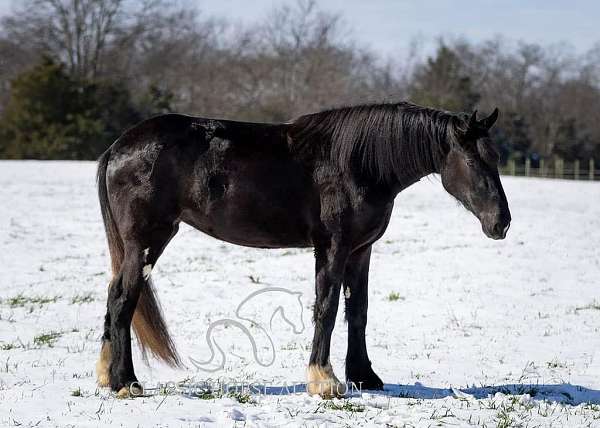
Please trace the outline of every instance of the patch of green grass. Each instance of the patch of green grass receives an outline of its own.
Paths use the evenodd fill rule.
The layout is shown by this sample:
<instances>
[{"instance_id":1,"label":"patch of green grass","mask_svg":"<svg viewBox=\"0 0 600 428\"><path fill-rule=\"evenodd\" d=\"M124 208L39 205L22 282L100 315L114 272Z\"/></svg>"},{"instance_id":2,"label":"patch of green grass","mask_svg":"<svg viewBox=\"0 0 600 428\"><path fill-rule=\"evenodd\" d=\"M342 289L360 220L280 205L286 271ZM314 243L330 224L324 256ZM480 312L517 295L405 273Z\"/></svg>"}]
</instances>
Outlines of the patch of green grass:
<instances>
[{"instance_id":1,"label":"patch of green grass","mask_svg":"<svg viewBox=\"0 0 600 428\"><path fill-rule=\"evenodd\" d=\"M387 300L391 302L401 300L405 300L405 298L398 293L396 292L392 292L387 296Z\"/></svg>"},{"instance_id":2,"label":"patch of green grass","mask_svg":"<svg viewBox=\"0 0 600 428\"><path fill-rule=\"evenodd\" d=\"M204 400L211 400L220 398L220 394L217 393L213 391L201 391L196 393L195 394L194 392L193 397L198 398Z\"/></svg>"},{"instance_id":3,"label":"patch of green grass","mask_svg":"<svg viewBox=\"0 0 600 428\"><path fill-rule=\"evenodd\" d=\"M80 397L82 396L82 392L80 387L79 387L71 392L71 396L76 397Z\"/></svg>"},{"instance_id":4,"label":"patch of green grass","mask_svg":"<svg viewBox=\"0 0 600 428\"><path fill-rule=\"evenodd\" d=\"M2 350L6 351L11 350L17 347L12 343L5 343L1 345L0 346L0 350Z\"/></svg>"},{"instance_id":5,"label":"patch of green grass","mask_svg":"<svg viewBox=\"0 0 600 428\"><path fill-rule=\"evenodd\" d=\"M352 402L347 400L337 401L329 400L321 403L320 407L327 410L344 411L352 413L363 412L365 411L365 406L358 404Z\"/></svg>"},{"instance_id":6,"label":"patch of green grass","mask_svg":"<svg viewBox=\"0 0 600 428\"><path fill-rule=\"evenodd\" d=\"M250 394L241 392L234 391L228 393L228 397L232 398L239 402L241 404L253 404L257 403L255 401Z\"/></svg>"},{"instance_id":7,"label":"patch of green grass","mask_svg":"<svg viewBox=\"0 0 600 428\"><path fill-rule=\"evenodd\" d=\"M71 300L71 304L79 304L90 303L96 300L93 293L85 293L87 294L78 295L74 296Z\"/></svg>"},{"instance_id":8,"label":"patch of green grass","mask_svg":"<svg viewBox=\"0 0 600 428\"><path fill-rule=\"evenodd\" d=\"M12 308L18 307L22 307L28 304L41 306L45 304L51 303L55 303L61 296L48 297L50 296L26 296L22 294L13 297L0 300L0 303L9 305Z\"/></svg>"},{"instance_id":9,"label":"patch of green grass","mask_svg":"<svg viewBox=\"0 0 600 428\"><path fill-rule=\"evenodd\" d=\"M53 347L54 343L64 334L62 332L58 332L52 331L53 332L43 333L34 337L33 341L34 345L41 347L45 345L49 347Z\"/></svg>"},{"instance_id":10,"label":"patch of green grass","mask_svg":"<svg viewBox=\"0 0 600 428\"><path fill-rule=\"evenodd\" d=\"M506 409L501 409L496 415L495 420L497 424L497 428L508 428L516 426L516 420L513 419L510 414Z\"/></svg>"}]
</instances>

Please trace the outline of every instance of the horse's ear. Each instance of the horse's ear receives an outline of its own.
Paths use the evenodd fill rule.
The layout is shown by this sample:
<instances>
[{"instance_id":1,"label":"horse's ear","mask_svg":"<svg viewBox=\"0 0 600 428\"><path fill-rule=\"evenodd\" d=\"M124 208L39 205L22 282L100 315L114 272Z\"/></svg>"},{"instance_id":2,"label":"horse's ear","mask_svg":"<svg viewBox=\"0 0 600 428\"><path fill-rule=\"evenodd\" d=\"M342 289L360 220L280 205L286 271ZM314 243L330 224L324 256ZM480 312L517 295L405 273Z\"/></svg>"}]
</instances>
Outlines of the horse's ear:
<instances>
[{"instance_id":1,"label":"horse's ear","mask_svg":"<svg viewBox=\"0 0 600 428\"><path fill-rule=\"evenodd\" d=\"M468 129L474 129L476 128L478 123L477 120L477 110L474 110L471 116L470 117L468 124Z\"/></svg>"},{"instance_id":2,"label":"horse's ear","mask_svg":"<svg viewBox=\"0 0 600 428\"><path fill-rule=\"evenodd\" d=\"M473 112L469 119L466 134L467 140L476 140L483 137L488 137L488 131L494 124L497 120L499 112L496 107L493 112L487 117L483 119L478 121L476 116L477 114L477 109Z\"/></svg>"},{"instance_id":3,"label":"horse's ear","mask_svg":"<svg viewBox=\"0 0 600 428\"><path fill-rule=\"evenodd\" d=\"M499 112L498 108L495 108L494 110L487 118L483 119L479 122L479 126L484 129L488 130L494 125L498 118Z\"/></svg>"}]
</instances>

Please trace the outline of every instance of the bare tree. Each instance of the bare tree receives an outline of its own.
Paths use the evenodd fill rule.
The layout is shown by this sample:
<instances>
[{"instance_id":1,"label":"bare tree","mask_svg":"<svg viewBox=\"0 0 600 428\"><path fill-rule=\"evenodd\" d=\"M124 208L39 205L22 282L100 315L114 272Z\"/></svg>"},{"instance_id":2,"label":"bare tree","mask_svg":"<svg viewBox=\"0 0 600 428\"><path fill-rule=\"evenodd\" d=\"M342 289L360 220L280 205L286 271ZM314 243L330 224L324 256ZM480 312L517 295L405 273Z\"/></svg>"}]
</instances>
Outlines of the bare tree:
<instances>
[{"instance_id":1,"label":"bare tree","mask_svg":"<svg viewBox=\"0 0 600 428\"><path fill-rule=\"evenodd\" d=\"M122 15L124 4L124 0L25 0L15 15L5 18L2 24L4 32L12 38L21 41L30 40L35 49L58 58L68 65L71 74L82 77L93 78L97 76L102 63L102 56L106 48L107 43L122 19Z\"/></svg>"},{"instance_id":2,"label":"bare tree","mask_svg":"<svg viewBox=\"0 0 600 428\"><path fill-rule=\"evenodd\" d=\"M371 50L359 46L341 15L323 12L315 0L302 0L274 8L262 21L242 26L234 25L221 18L206 16L190 5L173 0L23 0L11 15L0 20L0 114L10 93L10 80L48 55L65 64L71 76L88 81L115 81L126 87L139 105L147 103L148 93L166 93L176 111L208 116L266 121L283 121L303 113L338 105L372 101L396 101L414 97L423 103L456 110L477 108L488 111L497 106L503 111L498 128L505 130L505 137L519 139L519 150L535 151L544 157L559 153L600 154L600 43L583 55L576 55L566 46L542 46L526 42L512 43L500 37L476 44L460 39L440 41L444 48L427 58L420 56L418 40L404 57L383 58Z\"/></svg>"}]
</instances>

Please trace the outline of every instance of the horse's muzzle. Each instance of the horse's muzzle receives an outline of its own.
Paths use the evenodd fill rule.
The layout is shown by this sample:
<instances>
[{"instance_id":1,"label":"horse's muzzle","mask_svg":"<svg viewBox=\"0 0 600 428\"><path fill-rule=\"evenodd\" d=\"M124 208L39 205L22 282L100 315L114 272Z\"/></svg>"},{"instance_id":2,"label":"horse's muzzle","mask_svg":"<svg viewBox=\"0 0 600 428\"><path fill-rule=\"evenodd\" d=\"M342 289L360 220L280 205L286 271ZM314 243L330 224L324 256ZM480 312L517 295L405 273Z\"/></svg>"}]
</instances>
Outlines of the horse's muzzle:
<instances>
[{"instance_id":1,"label":"horse's muzzle","mask_svg":"<svg viewBox=\"0 0 600 428\"><path fill-rule=\"evenodd\" d=\"M510 227L510 220L508 221L498 221L494 223L491 227L486 227L486 225L482 223L482 229L486 236L492 239L497 240L501 240L505 238Z\"/></svg>"}]
</instances>

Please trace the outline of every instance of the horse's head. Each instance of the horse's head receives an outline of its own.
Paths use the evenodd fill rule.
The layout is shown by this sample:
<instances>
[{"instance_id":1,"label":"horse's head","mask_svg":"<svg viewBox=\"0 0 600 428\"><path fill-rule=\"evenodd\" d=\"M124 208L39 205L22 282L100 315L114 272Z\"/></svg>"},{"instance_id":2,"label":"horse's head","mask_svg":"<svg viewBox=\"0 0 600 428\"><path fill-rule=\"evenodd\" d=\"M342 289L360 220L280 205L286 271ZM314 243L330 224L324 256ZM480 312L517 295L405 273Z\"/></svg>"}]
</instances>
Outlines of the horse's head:
<instances>
[{"instance_id":1,"label":"horse's head","mask_svg":"<svg viewBox=\"0 0 600 428\"><path fill-rule=\"evenodd\" d=\"M488 118L477 120L475 111L459 128L461 129L450 143L448 152L441 167L441 177L444 188L459 201L480 220L483 231L488 237L495 239L504 239L509 228L511 219L508 203L499 177L498 166L499 157L497 151L492 147L488 137L488 132L498 118L498 108Z\"/></svg>"},{"instance_id":2,"label":"horse's head","mask_svg":"<svg viewBox=\"0 0 600 428\"><path fill-rule=\"evenodd\" d=\"M284 295L288 297L285 302L276 308L271 317L270 322L271 329L272 327L273 320L277 314L280 314L281 318L292 328L295 334L301 334L305 328L303 317L303 306L301 298L303 293L286 290L283 290Z\"/></svg>"}]
</instances>

